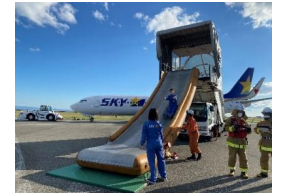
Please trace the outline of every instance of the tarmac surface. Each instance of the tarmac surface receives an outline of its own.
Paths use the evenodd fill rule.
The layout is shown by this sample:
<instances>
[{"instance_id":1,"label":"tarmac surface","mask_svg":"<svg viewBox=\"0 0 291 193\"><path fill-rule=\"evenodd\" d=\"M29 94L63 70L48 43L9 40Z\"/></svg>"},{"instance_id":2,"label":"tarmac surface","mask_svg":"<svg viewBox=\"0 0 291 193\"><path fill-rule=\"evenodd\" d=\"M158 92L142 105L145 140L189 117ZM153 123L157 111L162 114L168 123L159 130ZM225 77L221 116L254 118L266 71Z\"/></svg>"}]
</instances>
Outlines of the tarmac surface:
<instances>
[{"instance_id":1,"label":"tarmac surface","mask_svg":"<svg viewBox=\"0 0 291 193\"><path fill-rule=\"evenodd\" d=\"M119 129L126 122L98 122L92 123L84 121L63 121L53 122L37 121L33 122L25 121L15 121L15 192L20 193L63 192L81 192L85 193L102 192L114 192L109 190L93 186L45 175L46 172L76 163L75 158L78 152L86 148L102 145L106 143L109 136ZM268 178L260 179L255 177L260 171L259 161L260 157L258 146L259 136L253 132L249 137L249 145L247 150L247 154L249 162L249 179L245 180L239 177L239 171L236 172L235 177L227 177L229 170L227 166L228 154L227 146L225 142L227 133L223 133L221 137L216 141L203 143L198 143L203 155L202 160L196 161L185 162L184 159L190 155L188 141L182 141L178 139L171 150L178 152L179 160L167 161L167 167L168 181L159 183L144 188L141 192L179 192L183 193L194 192L272 192L272 168L271 170ZM272 159L270 159L270 165L272 166ZM236 168L239 168L238 162Z\"/></svg>"}]
</instances>

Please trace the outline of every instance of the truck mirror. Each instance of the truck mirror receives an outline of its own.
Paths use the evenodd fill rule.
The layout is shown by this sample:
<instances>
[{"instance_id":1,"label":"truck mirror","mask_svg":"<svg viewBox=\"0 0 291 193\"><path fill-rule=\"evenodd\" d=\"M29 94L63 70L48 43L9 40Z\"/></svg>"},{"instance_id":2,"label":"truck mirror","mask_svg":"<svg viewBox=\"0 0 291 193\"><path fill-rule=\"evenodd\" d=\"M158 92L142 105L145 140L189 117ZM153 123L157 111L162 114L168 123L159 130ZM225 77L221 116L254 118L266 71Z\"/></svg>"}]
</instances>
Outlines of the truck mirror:
<instances>
[{"instance_id":1,"label":"truck mirror","mask_svg":"<svg viewBox=\"0 0 291 193\"><path fill-rule=\"evenodd\" d=\"M213 105L212 107L211 105L209 109L212 113L214 110Z\"/></svg>"}]
</instances>

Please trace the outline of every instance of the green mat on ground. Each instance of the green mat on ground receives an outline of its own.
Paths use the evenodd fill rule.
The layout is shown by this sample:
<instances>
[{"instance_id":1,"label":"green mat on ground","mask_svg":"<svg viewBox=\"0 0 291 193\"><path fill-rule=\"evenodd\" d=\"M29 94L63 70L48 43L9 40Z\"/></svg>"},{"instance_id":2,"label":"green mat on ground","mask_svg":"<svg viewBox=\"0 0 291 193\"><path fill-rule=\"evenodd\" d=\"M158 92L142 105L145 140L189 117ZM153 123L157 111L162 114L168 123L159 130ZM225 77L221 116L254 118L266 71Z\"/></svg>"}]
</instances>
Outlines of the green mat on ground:
<instances>
[{"instance_id":1,"label":"green mat on ground","mask_svg":"<svg viewBox=\"0 0 291 193\"><path fill-rule=\"evenodd\" d=\"M136 192L140 190L144 187L145 187L145 179L147 175L147 174L139 176L131 176L112 173L103 171L83 168L76 164L72 165L61 168L54 170L48 172L47 175L58 177L84 183L101 187L113 190L124 192Z\"/></svg>"}]
</instances>

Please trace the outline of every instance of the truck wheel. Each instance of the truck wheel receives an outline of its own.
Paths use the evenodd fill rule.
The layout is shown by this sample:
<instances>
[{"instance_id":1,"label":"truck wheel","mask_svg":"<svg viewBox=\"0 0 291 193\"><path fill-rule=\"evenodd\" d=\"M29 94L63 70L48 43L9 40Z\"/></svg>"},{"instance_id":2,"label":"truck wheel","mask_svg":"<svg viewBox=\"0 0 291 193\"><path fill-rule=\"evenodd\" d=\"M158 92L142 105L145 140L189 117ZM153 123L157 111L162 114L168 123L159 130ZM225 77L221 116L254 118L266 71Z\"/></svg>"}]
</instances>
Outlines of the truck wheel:
<instances>
[{"instance_id":1,"label":"truck wheel","mask_svg":"<svg viewBox=\"0 0 291 193\"><path fill-rule=\"evenodd\" d=\"M217 136L218 135L217 132L213 132L212 130L210 137L211 138L213 138Z\"/></svg>"},{"instance_id":2,"label":"truck wheel","mask_svg":"<svg viewBox=\"0 0 291 193\"><path fill-rule=\"evenodd\" d=\"M178 138L182 141L186 141L187 140L187 136L185 135L178 135Z\"/></svg>"},{"instance_id":3,"label":"truck wheel","mask_svg":"<svg viewBox=\"0 0 291 193\"><path fill-rule=\"evenodd\" d=\"M31 121L35 120L35 115L33 114L28 114L27 117L28 120Z\"/></svg>"},{"instance_id":4,"label":"truck wheel","mask_svg":"<svg viewBox=\"0 0 291 193\"><path fill-rule=\"evenodd\" d=\"M54 115L51 114L47 116L47 120L50 121L54 121L55 119Z\"/></svg>"},{"instance_id":5,"label":"truck wheel","mask_svg":"<svg viewBox=\"0 0 291 193\"><path fill-rule=\"evenodd\" d=\"M200 143L207 142L208 141L208 137L211 137L209 136L204 136L200 135L199 138L198 142Z\"/></svg>"},{"instance_id":6,"label":"truck wheel","mask_svg":"<svg viewBox=\"0 0 291 193\"><path fill-rule=\"evenodd\" d=\"M205 138L206 142L207 142L211 141L212 137L213 136L205 136Z\"/></svg>"}]
</instances>

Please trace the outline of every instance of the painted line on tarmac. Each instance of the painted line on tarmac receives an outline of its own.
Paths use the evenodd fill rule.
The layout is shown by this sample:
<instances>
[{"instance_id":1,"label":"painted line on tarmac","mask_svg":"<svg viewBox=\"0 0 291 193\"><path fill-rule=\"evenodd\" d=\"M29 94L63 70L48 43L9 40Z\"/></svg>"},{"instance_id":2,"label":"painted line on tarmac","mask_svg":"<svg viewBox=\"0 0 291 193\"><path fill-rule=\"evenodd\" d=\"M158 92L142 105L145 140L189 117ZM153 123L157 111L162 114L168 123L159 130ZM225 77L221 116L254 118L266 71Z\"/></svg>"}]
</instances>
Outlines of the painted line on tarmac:
<instances>
[{"instance_id":1,"label":"painted line on tarmac","mask_svg":"<svg viewBox=\"0 0 291 193\"><path fill-rule=\"evenodd\" d=\"M32 193L32 190L30 182L26 181L27 180L23 180L20 178L23 171L24 173L26 169L23 157L19 144L17 137L15 139L15 150L16 154L15 159L15 182L19 182L15 184L15 192L18 193Z\"/></svg>"}]
</instances>

